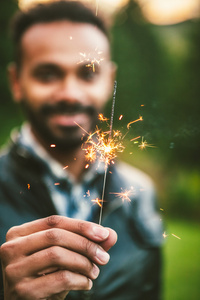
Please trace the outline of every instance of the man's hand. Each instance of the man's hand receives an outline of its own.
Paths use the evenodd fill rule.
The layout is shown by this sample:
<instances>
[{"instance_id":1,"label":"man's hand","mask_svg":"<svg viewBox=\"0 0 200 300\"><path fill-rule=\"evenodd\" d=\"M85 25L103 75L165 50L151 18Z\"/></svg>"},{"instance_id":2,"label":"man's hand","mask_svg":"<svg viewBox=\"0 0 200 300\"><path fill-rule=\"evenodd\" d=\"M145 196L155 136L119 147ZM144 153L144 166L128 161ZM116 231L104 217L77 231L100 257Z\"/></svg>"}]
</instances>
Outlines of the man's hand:
<instances>
[{"instance_id":1,"label":"man's hand","mask_svg":"<svg viewBox=\"0 0 200 300\"><path fill-rule=\"evenodd\" d=\"M29 299L64 299L67 294L70 290L89 290L92 286L92 281L98 277L99 271L97 265L105 265L109 260L109 254L106 252L116 243L117 237L116 233L112 230L90 222L82 221L59 216L52 216L47 218L38 220L11 228L8 232L6 242L0 247L0 255L2 263L4 282L4 300Z\"/></svg>"}]
</instances>

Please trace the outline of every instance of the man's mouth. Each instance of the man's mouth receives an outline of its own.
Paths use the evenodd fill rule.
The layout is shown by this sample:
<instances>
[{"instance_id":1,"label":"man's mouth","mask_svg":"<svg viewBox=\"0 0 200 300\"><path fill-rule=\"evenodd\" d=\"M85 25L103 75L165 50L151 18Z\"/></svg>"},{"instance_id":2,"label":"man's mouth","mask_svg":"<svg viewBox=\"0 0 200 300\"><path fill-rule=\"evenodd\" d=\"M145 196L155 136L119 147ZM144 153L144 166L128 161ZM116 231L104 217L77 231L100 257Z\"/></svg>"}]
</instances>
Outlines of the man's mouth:
<instances>
[{"instance_id":1,"label":"man's mouth","mask_svg":"<svg viewBox=\"0 0 200 300\"><path fill-rule=\"evenodd\" d=\"M85 124L86 126L89 121L90 123L90 116L86 113L82 112L79 112L75 113L61 113L53 114L48 117L49 121L52 125L55 125L61 127L75 127L79 126L76 124L78 124L84 127Z\"/></svg>"}]
</instances>

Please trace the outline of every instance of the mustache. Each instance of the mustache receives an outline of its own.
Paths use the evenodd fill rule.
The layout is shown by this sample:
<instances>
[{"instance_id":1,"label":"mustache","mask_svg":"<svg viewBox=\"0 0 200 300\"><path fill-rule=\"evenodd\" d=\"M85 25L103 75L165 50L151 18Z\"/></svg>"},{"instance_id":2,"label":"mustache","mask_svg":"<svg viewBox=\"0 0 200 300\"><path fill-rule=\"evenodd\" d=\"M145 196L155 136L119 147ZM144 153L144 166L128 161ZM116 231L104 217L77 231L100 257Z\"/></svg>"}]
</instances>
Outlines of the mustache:
<instances>
[{"instance_id":1,"label":"mustache","mask_svg":"<svg viewBox=\"0 0 200 300\"><path fill-rule=\"evenodd\" d=\"M92 106L85 106L79 103L74 103L72 104L65 101L59 101L61 102L53 103L47 103L43 105L40 109L40 113L44 116L47 116L57 114L66 114L81 113L85 113L89 115L96 115L98 114L96 109Z\"/></svg>"}]
</instances>

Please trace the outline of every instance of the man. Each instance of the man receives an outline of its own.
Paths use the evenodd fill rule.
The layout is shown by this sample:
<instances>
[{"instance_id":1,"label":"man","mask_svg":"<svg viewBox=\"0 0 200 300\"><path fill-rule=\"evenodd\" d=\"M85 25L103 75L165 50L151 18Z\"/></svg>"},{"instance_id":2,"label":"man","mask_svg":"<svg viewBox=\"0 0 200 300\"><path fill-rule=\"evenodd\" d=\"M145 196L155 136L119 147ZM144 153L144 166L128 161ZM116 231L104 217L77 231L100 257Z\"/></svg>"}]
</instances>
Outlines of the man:
<instances>
[{"instance_id":1,"label":"man","mask_svg":"<svg viewBox=\"0 0 200 300\"><path fill-rule=\"evenodd\" d=\"M18 132L12 133L11 143L2 154L0 161L0 217L1 259L5 300L16 299L102 299L110 300L148 299L159 300L160 288L160 249L162 229L159 217L155 210L154 190L150 179L139 171L122 163L118 163L109 165L105 194L102 225L97 225L99 217L99 207L90 200L101 199L105 171L98 159L87 168L85 154L81 146L83 142L95 128L98 115L112 94L116 66L111 61L108 33L103 22L88 9L78 2L70 1L59 1L37 6L16 16L13 23L13 33L15 61L9 68L10 81L14 100L21 105L27 117L27 121ZM130 188L134 189L130 204L124 204L114 194ZM115 230L119 239L113 248L117 238Z\"/></svg>"}]
</instances>

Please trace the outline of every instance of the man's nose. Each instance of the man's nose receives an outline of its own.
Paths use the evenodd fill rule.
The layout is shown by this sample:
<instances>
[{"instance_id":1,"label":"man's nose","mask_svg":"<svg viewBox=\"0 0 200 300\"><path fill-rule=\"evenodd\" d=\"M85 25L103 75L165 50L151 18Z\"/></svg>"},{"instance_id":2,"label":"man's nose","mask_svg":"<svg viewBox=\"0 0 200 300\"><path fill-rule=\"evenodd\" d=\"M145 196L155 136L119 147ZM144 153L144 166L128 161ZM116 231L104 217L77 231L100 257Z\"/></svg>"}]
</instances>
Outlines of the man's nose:
<instances>
[{"instance_id":1,"label":"man's nose","mask_svg":"<svg viewBox=\"0 0 200 300\"><path fill-rule=\"evenodd\" d=\"M82 101L83 95L83 90L76 76L72 75L68 75L61 81L56 94L56 97L58 101L61 100L65 100L70 103L70 102L73 103Z\"/></svg>"}]
</instances>

